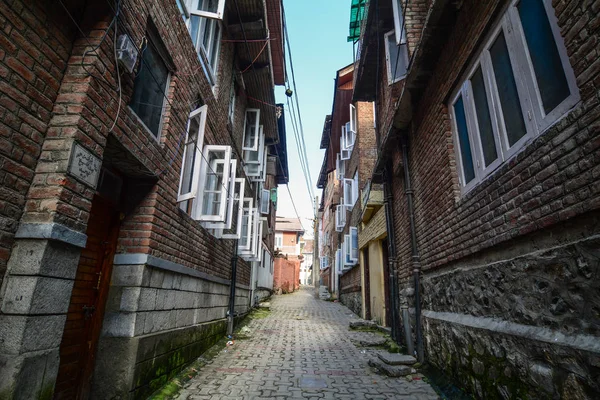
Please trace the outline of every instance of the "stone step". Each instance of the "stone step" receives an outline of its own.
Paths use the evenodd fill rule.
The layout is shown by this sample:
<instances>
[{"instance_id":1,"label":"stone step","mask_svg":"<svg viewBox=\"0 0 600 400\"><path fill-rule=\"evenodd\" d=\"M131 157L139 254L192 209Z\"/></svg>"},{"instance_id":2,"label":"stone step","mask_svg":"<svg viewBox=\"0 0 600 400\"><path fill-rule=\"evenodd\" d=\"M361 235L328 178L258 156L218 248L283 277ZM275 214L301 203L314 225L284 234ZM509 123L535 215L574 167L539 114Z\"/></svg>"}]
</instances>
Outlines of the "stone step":
<instances>
[{"instance_id":1,"label":"stone step","mask_svg":"<svg viewBox=\"0 0 600 400\"><path fill-rule=\"evenodd\" d=\"M392 366L401 365L414 365L417 361L413 356L396 353L381 352L383 353L378 353L378 358L385 363Z\"/></svg>"},{"instance_id":2,"label":"stone step","mask_svg":"<svg viewBox=\"0 0 600 400\"><path fill-rule=\"evenodd\" d=\"M377 325L374 321L364 320L358 320L356 321L350 321L348 326L352 329L363 328L370 328L377 329Z\"/></svg>"},{"instance_id":3,"label":"stone step","mask_svg":"<svg viewBox=\"0 0 600 400\"><path fill-rule=\"evenodd\" d=\"M409 375L414 370L410 366L402 365L397 366L389 365L382 361L378 358L374 359L370 359L368 363L372 367L373 367L381 374L392 377L400 377Z\"/></svg>"}]
</instances>

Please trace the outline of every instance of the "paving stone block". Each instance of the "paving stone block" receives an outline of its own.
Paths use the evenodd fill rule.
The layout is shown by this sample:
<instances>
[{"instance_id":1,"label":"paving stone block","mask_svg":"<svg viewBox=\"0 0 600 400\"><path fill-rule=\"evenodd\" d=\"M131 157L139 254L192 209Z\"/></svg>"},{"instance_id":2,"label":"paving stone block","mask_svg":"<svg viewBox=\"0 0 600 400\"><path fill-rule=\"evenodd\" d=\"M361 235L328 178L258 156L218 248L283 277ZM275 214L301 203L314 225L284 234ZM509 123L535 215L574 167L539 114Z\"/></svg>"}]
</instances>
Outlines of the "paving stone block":
<instances>
[{"instance_id":1,"label":"paving stone block","mask_svg":"<svg viewBox=\"0 0 600 400\"><path fill-rule=\"evenodd\" d=\"M379 359L371 359L368 364L373 367L383 374L392 377L398 377L405 376L410 374L412 369L411 367L405 365L395 366L389 365Z\"/></svg>"},{"instance_id":2,"label":"paving stone block","mask_svg":"<svg viewBox=\"0 0 600 400\"><path fill-rule=\"evenodd\" d=\"M380 360L389 365L411 365L415 364L417 360L413 356L396 353L391 353L386 352L382 353L377 353Z\"/></svg>"}]
</instances>

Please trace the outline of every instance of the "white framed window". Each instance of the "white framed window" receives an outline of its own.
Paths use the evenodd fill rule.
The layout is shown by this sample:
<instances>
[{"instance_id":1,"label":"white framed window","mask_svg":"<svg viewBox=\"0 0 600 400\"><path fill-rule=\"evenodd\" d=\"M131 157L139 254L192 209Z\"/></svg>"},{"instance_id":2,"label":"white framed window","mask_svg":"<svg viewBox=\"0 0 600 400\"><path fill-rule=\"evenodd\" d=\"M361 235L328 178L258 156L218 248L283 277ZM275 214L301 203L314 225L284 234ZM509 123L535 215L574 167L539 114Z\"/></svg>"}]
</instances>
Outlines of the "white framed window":
<instances>
[{"instance_id":1,"label":"white framed window","mask_svg":"<svg viewBox=\"0 0 600 400\"><path fill-rule=\"evenodd\" d=\"M244 133L242 150L255 151L259 150L260 126L260 109L247 109L246 112L244 127Z\"/></svg>"},{"instance_id":2,"label":"white framed window","mask_svg":"<svg viewBox=\"0 0 600 400\"><path fill-rule=\"evenodd\" d=\"M223 15L225 3L225 0L195 0L189 8L189 12L194 15L211 19L223 20Z\"/></svg>"},{"instance_id":3,"label":"white framed window","mask_svg":"<svg viewBox=\"0 0 600 400\"><path fill-rule=\"evenodd\" d=\"M336 206L336 231L341 232L344 228L346 224L346 207L343 203L343 198L341 201L342 204Z\"/></svg>"},{"instance_id":4,"label":"white framed window","mask_svg":"<svg viewBox=\"0 0 600 400\"><path fill-rule=\"evenodd\" d=\"M345 125L345 135L346 135L344 140L345 144L345 148L349 150L351 152L354 146L356 137L356 131L351 130L351 122L347 122Z\"/></svg>"},{"instance_id":5,"label":"white framed window","mask_svg":"<svg viewBox=\"0 0 600 400\"><path fill-rule=\"evenodd\" d=\"M401 0L392 0L393 11L394 19L394 27L395 35L394 35L397 45L406 44L406 27L404 22L402 6Z\"/></svg>"},{"instance_id":6,"label":"white framed window","mask_svg":"<svg viewBox=\"0 0 600 400\"><path fill-rule=\"evenodd\" d=\"M250 257L254 256L256 251L257 245L257 241L260 241L259 234L259 230L262 225L260 220L260 216L258 208L253 208L251 211L252 216L251 223L249 226L248 233L249 238L246 244L246 248L238 249L238 253L242 256L246 257Z\"/></svg>"},{"instance_id":7,"label":"white framed window","mask_svg":"<svg viewBox=\"0 0 600 400\"><path fill-rule=\"evenodd\" d=\"M352 151L352 149L346 149L345 146L345 135L346 137L345 131L346 127L344 125L342 128L342 135L340 138L340 156L341 160L346 160L350 159Z\"/></svg>"},{"instance_id":8,"label":"white framed window","mask_svg":"<svg viewBox=\"0 0 600 400\"><path fill-rule=\"evenodd\" d=\"M243 198L243 209L241 225L241 236L238 242L238 250L242 251L242 250L246 251L251 248L252 240L251 240L253 220L254 213L253 212L253 200L250 196L250 198Z\"/></svg>"},{"instance_id":9,"label":"white framed window","mask_svg":"<svg viewBox=\"0 0 600 400\"><path fill-rule=\"evenodd\" d=\"M385 48L386 54L386 65L388 80L388 84L393 84L405 78L409 64L407 43L397 44L396 41L395 31L393 30L384 35Z\"/></svg>"},{"instance_id":10,"label":"white framed window","mask_svg":"<svg viewBox=\"0 0 600 400\"><path fill-rule=\"evenodd\" d=\"M185 24L187 25L190 15L187 3L191 0L176 0L178 8L180 12L182 18Z\"/></svg>"},{"instance_id":11,"label":"white framed window","mask_svg":"<svg viewBox=\"0 0 600 400\"><path fill-rule=\"evenodd\" d=\"M263 126L260 124L259 129L258 143L257 150L243 150L244 162L247 164L261 164L264 158L265 144L265 136L263 130Z\"/></svg>"},{"instance_id":12,"label":"white framed window","mask_svg":"<svg viewBox=\"0 0 600 400\"><path fill-rule=\"evenodd\" d=\"M339 180L343 180L345 176L345 161L341 159L341 155L338 153L336 156L336 171L337 179Z\"/></svg>"},{"instance_id":13,"label":"white framed window","mask_svg":"<svg viewBox=\"0 0 600 400\"><path fill-rule=\"evenodd\" d=\"M235 75L233 75L232 78L229 97L228 115L229 121L234 122L235 110L237 95L237 84L235 79Z\"/></svg>"},{"instance_id":14,"label":"white framed window","mask_svg":"<svg viewBox=\"0 0 600 400\"><path fill-rule=\"evenodd\" d=\"M229 239L240 239L242 232L242 218L244 206L243 197L245 190L246 179L242 178L236 178L234 184L234 190L233 197L230 201L228 219L228 224L229 228L223 228L217 229L215 236L218 238Z\"/></svg>"},{"instance_id":15,"label":"white framed window","mask_svg":"<svg viewBox=\"0 0 600 400\"><path fill-rule=\"evenodd\" d=\"M477 57L470 66L460 86L454 91L449 103L449 112L452 124L456 155L459 167L459 179L463 193L468 192L498 167L522 149L530 141L546 130L573 107L580 99L573 71L569 63L565 47L559 31L550 0L535 0L523 1L513 0L487 37Z\"/></svg>"},{"instance_id":16,"label":"white framed window","mask_svg":"<svg viewBox=\"0 0 600 400\"><path fill-rule=\"evenodd\" d=\"M350 235L350 259L356 264L358 261L358 228L356 227L350 227L350 231L349 229Z\"/></svg>"},{"instance_id":17,"label":"white framed window","mask_svg":"<svg viewBox=\"0 0 600 400\"><path fill-rule=\"evenodd\" d=\"M268 156L267 152L265 150L263 158L263 163L258 166L259 172L260 170L260 174L259 176L251 177L252 182L265 182L266 180L266 176Z\"/></svg>"},{"instance_id":18,"label":"white framed window","mask_svg":"<svg viewBox=\"0 0 600 400\"><path fill-rule=\"evenodd\" d=\"M200 172L200 180L199 185L200 195L197 199L193 217L198 220L203 221L224 221L226 216L226 207L228 202L228 198L231 157L231 146L208 145L203 148Z\"/></svg>"},{"instance_id":19,"label":"white framed window","mask_svg":"<svg viewBox=\"0 0 600 400\"><path fill-rule=\"evenodd\" d=\"M197 52L203 69L209 81L212 86L216 85L217 69L220 52L220 44L222 31L220 21L213 19L200 16L194 12L194 8L188 6L191 15L188 25L189 30L192 41Z\"/></svg>"},{"instance_id":20,"label":"white framed window","mask_svg":"<svg viewBox=\"0 0 600 400\"><path fill-rule=\"evenodd\" d=\"M256 224L254 233L253 238L252 248L250 252L246 254L242 253L242 258L248 261L258 262L262 262L262 237L264 226L265 221L266 223L266 218L262 217L259 217L259 210L256 210Z\"/></svg>"},{"instance_id":21,"label":"white framed window","mask_svg":"<svg viewBox=\"0 0 600 400\"><path fill-rule=\"evenodd\" d=\"M202 149L206 120L207 105L205 105L191 112L188 118L186 136L180 178L177 201L179 203L186 200L196 198L197 194L202 155Z\"/></svg>"},{"instance_id":22,"label":"white framed window","mask_svg":"<svg viewBox=\"0 0 600 400\"><path fill-rule=\"evenodd\" d=\"M355 136L357 132L357 114L356 107L352 104L349 105L350 113L349 130L354 133Z\"/></svg>"},{"instance_id":23,"label":"white framed window","mask_svg":"<svg viewBox=\"0 0 600 400\"><path fill-rule=\"evenodd\" d=\"M223 185L227 187L226 196L226 212L224 220L212 221L205 221L201 223L206 229L215 229L219 230L226 229L230 229L233 222L233 212L236 184L237 160L231 158L230 162L229 175L228 179L223 182Z\"/></svg>"},{"instance_id":24,"label":"white framed window","mask_svg":"<svg viewBox=\"0 0 600 400\"><path fill-rule=\"evenodd\" d=\"M260 210L261 214L269 214L270 204L270 190L266 189L262 189L261 191L260 206Z\"/></svg>"},{"instance_id":25,"label":"white framed window","mask_svg":"<svg viewBox=\"0 0 600 400\"><path fill-rule=\"evenodd\" d=\"M343 262L342 249L338 248L336 251L335 256L335 270L337 274L341 274L343 270Z\"/></svg>"},{"instance_id":26,"label":"white framed window","mask_svg":"<svg viewBox=\"0 0 600 400\"><path fill-rule=\"evenodd\" d=\"M354 265L354 262L351 257L351 238L349 234L345 234L344 237L343 243L343 247L344 263L343 261L344 268Z\"/></svg>"},{"instance_id":27,"label":"white framed window","mask_svg":"<svg viewBox=\"0 0 600 400\"><path fill-rule=\"evenodd\" d=\"M342 204L350 210L352 209L358 198L358 176L356 172L354 179L345 178L343 181L343 195L344 201Z\"/></svg>"},{"instance_id":28,"label":"white framed window","mask_svg":"<svg viewBox=\"0 0 600 400\"><path fill-rule=\"evenodd\" d=\"M278 248L282 248L283 246L283 234L281 233L276 233L275 238L275 247Z\"/></svg>"}]
</instances>

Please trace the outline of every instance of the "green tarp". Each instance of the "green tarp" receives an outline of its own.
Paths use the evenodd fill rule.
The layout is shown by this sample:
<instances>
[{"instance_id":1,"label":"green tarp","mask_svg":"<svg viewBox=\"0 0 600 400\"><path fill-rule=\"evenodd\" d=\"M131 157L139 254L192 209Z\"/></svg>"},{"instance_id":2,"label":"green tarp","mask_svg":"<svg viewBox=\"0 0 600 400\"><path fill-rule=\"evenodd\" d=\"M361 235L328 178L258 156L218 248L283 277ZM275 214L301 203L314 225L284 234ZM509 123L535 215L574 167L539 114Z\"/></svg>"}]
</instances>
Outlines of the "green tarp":
<instances>
[{"instance_id":1,"label":"green tarp","mask_svg":"<svg viewBox=\"0 0 600 400\"><path fill-rule=\"evenodd\" d=\"M348 42L354 42L360 38L360 31L363 19L365 15L365 7L368 0L351 0L351 13L350 17Z\"/></svg>"}]
</instances>

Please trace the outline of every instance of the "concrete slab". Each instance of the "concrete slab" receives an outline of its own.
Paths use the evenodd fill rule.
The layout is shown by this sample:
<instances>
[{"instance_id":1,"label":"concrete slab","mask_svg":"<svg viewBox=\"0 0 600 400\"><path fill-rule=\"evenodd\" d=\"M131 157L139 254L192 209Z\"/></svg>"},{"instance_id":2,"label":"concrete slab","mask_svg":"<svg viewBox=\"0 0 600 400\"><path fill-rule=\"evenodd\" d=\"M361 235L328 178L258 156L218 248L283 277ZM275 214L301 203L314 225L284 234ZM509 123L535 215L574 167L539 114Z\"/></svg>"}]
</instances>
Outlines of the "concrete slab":
<instances>
[{"instance_id":1,"label":"concrete slab","mask_svg":"<svg viewBox=\"0 0 600 400\"><path fill-rule=\"evenodd\" d=\"M396 353L389 353L379 353L378 356L380 360L389 365L411 365L415 364L417 360L413 357L409 355L400 354Z\"/></svg>"},{"instance_id":2,"label":"concrete slab","mask_svg":"<svg viewBox=\"0 0 600 400\"><path fill-rule=\"evenodd\" d=\"M413 369L410 367L405 365L395 366L389 365L385 363L379 359L371 359L368 364L378 370L381 374L386 375L392 377L399 377L409 375Z\"/></svg>"}]
</instances>

